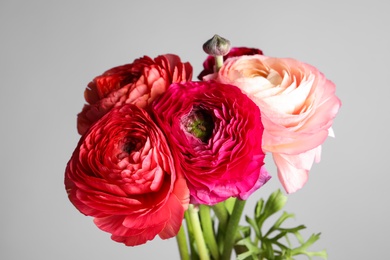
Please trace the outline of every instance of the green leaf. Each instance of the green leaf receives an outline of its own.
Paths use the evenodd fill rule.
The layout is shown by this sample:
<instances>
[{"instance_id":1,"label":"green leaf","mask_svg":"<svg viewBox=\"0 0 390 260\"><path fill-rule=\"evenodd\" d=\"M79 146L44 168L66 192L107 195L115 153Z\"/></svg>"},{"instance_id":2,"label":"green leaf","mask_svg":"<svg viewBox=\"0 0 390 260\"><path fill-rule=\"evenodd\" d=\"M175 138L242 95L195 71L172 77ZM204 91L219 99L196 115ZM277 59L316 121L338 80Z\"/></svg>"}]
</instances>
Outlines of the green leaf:
<instances>
[{"instance_id":1,"label":"green leaf","mask_svg":"<svg viewBox=\"0 0 390 260\"><path fill-rule=\"evenodd\" d=\"M298 231L307 228L303 225L301 225L296 227L290 228L277 228L277 230L283 232L288 233L292 233L294 234L298 232Z\"/></svg>"},{"instance_id":2,"label":"green leaf","mask_svg":"<svg viewBox=\"0 0 390 260\"><path fill-rule=\"evenodd\" d=\"M257 223L254 219L250 218L247 215L245 218L247 222L248 222L255 232L257 238L261 239L261 230Z\"/></svg>"},{"instance_id":3,"label":"green leaf","mask_svg":"<svg viewBox=\"0 0 390 260\"><path fill-rule=\"evenodd\" d=\"M258 254L261 253L261 249L255 244L251 241L250 237L246 237L248 238L242 239L235 244L238 245L245 246L246 248L246 250L241 253L238 253L237 258L238 259L258 259Z\"/></svg>"},{"instance_id":4,"label":"green leaf","mask_svg":"<svg viewBox=\"0 0 390 260\"><path fill-rule=\"evenodd\" d=\"M306 252L307 248L309 247L317 241L320 237L320 233L316 234L314 234L310 236L310 238L299 247L296 248L292 250L292 254L295 255Z\"/></svg>"},{"instance_id":5,"label":"green leaf","mask_svg":"<svg viewBox=\"0 0 390 260\"><path fill-rule=\"evenodd\" d=\"M276 190L278 191L273 192L270 196L266 202L264 207L262 206L263 202L264 201L260 201L257 203L260 203L262 207L262 212L260 215L256 213L256 219L258 223L258 226L261 228L266 219L277 212L282 209L287 201L287 196L283 195L283 194L280 190ZM258 211L257 209L256 212Z\"/></svg>"},{"instance_id":6,"label":"green leaf","mask_svg":"<svg viewBox=\"0 0 390 260\"><path fill-rule=\"evenodd\" d=\"M283 225L287 219L296 217L292 213L283 212L280 216L266 233L262 230L264 222L270 217L282 209L286 205L287 197L279 190L270 195L270 197L265 201L261 198L257 203L254 212L254 218L246 217L246 221L249 226L240 227L240 231L241 239L237 238L236 242L237 248L237 259L244 260L258 259L269 260L293 260L296 255L305 255L310 259L314 256L318 256L327 259L327 254L325 250L314 252L308 251L309 247L319 239L319 234L312 235L306 242L300 233L300 231L306 228L303 224L295 227L284 227ZM294 238L300 243L295 249L290 241L290 237ZM253 229L255 237L251 236Z\"/></svg>"},{"instance_id":7,"label":"green leaf","mask_svg":"<svg viewBox=\"0 0 390 260\"><path fill-rule=\"evenodd\" d=\"M316 252L305 252L303 253L309 257L310 260L312 258L310 257L316 256L324 258L322 259L327 259L328 257L327 252L324 250Z\"/></svg>"},{"instance_id":8,"label":"green leaf","mask_svg":"<svg viewBox=\"0 0 390 260\"><path fill-rule=\"evenodd\" d=\"M283 195L283 194L279 189L271 194L265 205L264 210L264 214L268 215L266 216L268 217L272 215L277 212L283 208L287 201L287 196Z\"/></svg>"},{"instance_id":9,"label":"green leaf","mask_svg":"<svg viewBox=\"0 0 390 260\"><path fill-rule=\"evenodd\" d=\"M261 218L259 217L261 216L263 209L264 201L265 200L261 199L256 203L255 210L255 219Z\"/></svg>"},{"instance_id":10,"label":"green leaf","mask_svg":"<svg viewBox=\"0 0 390 260\"><path fill-rule=\"evenodd\" d=\"M271 234L271 233L279 228L283 222L289 218L294 218L295 216L294 214L290 214L286 212L283 212L282 216L279 217L275 223L269 230L265 236L267 236Z\"/></svg>"},{"instance_id":11,"label":"green leaf","mask_svg":"<svg viewBox=\"0 0 390 260\"><path fill-rule=\"evenodd\" d=\"M251 230L249 226L239 226L238 231L241 236L241 237L245 238L250 236L251 234Z\"/></svg>"},{"instance_id":12,"label":"green leaf","mask_svg":"<svg viewBox=\"0 0 390 260\"><path fill-rule=\"evenodd\" d=\"M274 259L274 255L275 256L273 247L270 241L268 240L264 241L262 241L264 245L264 249L265 257L268 259Z\"/></svg>"}]
</instances>

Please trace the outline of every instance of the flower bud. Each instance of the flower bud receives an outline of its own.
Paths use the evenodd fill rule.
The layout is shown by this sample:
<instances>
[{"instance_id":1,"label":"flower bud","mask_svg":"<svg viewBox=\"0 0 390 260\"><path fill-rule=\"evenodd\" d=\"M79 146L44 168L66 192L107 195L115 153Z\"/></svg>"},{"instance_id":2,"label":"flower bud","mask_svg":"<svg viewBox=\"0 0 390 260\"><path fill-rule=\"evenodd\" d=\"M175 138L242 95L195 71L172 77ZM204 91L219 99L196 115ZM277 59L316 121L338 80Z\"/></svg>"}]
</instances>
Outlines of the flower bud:
<instances>
[{"instance_id":1,"label":"flower bud","mask_svg":"<svg viewBox=\"0 0 390 260\"><path fill-rule=\"evenodd\" d=\"M230 52L230 41L224 38L223 38L216 34L210 39L203 44L203 50L208 54L214 56L223 56Z\"/></svg>"}]
</instances>

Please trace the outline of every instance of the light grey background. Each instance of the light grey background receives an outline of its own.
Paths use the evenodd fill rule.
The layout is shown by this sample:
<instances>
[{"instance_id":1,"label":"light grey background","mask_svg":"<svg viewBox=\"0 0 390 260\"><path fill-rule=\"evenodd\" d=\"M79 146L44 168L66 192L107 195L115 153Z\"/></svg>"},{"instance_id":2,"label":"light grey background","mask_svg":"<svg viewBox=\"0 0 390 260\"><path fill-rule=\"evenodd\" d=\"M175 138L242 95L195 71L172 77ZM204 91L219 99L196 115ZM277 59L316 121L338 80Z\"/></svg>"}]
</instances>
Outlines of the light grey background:
<instances>
[{"instance_id":1,"label":"light grey background","mask_svg":"<svg viewBox=\"0 0 390 260\"><path fill-rule=\"evenodd\" d=\"M41 259L178 259L175 238L164 242L158 238L142 246L131 248L111 241L108 234L97 229L92 222L92 218L81 215L68 201L63 183L63 171L79 138L76 129L76 115L83 106L83 91L90 80L108 68L130 62L144 55L154 57L160 54L174 53L193 64L195 77L199 72L205 56L201 47L204 41L216 33L231 40L233 46L259 47L268 56L292 57L316 66L337 84L337 94L344 104L334 123L335 139L329 138L324 145L322 162L313 166L308 184L300 191L290 196L286 210L297 215L292 224L306 224L310 233L322 232L322 236L315 249L328 249L329 259L384 259L388 258L389 231L389 129L389 24L389 4L384 0L356 1L275 0L237 1L204 0L148 1L21 1L1 0L0 5L0 130L0 260ZM255 193L247 204L246 213L251 214L254 202L280 187L272 162L268 160L269 169L275 177L266 186Z\"/></svg>"}]
</instances>

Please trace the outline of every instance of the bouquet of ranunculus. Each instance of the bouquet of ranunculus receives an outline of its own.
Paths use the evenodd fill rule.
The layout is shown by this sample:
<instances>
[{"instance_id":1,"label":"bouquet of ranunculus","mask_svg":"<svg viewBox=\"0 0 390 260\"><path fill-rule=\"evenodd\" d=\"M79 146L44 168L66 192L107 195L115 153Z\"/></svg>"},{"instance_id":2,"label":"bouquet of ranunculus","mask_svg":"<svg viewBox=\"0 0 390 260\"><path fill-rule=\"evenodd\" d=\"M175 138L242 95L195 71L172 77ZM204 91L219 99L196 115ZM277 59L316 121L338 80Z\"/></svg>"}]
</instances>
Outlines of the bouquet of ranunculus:
<instances>
[{"instance_id":1,"label":"bouquet of ranunculus","mask_svg":"<svg viewBox=\"0 0 390 260\"><path fill-rule=\"evenodd\" d=\"M263 224L266 220L283 208L287 197L279 190L271 194L267 200L259 199L252 217L246 216L247 226L239 224L246 201L253 192L260 188L271 178L264 165L264 159L267 152L272 154L279 179L287 193L295 192L305 184L312 164L320 160L321 145L332 132L331 126L341 104L335 93L335 85L314 67L296 60L264 56L261 50L241 47L232 49L228 40L216 35L202 46L209 55L204 63L204 69L198 76L199 81L192 81L192 66L187 62L183 63L178 56L171 54L162 55L153 59L145 56L127 64L110 69L90 82L84 93L87 102L77 117L77 128L81 138L65 169L65 187L70 200L81 213L93 217L96 226L112 235L112 240L131 246L141 245L158 236L164 240L176 236L181 259L230 259L234 250L238 259L293 259L295 255L319 256L326 258L326 251L310 252L309 247L320 237L317 233L305 240L300 233L304 226L285 228L283 222L294 215L284 212L268 230ZM296 237L297 242L291 245L289 236Z\"/></svg>"}]
</instances>

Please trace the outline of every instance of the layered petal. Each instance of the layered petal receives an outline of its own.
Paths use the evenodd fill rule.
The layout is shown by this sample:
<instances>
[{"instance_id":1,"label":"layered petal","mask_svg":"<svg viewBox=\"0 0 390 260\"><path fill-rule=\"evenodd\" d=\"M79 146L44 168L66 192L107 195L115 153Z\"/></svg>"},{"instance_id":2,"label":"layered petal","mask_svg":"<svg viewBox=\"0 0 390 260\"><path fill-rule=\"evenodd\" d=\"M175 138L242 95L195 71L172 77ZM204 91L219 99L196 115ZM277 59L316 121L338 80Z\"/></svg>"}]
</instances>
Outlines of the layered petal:
<instances>
[{"instance_id":1,"label":"layered petal","mask_svg":"<svg viewBox=\"0 0 390 260\"><path fill-rule=\"evenodd\" d=\"M335 84L327 79L314 67L296 60L287 58L274 58L261 55L253 55L228 58L219 72L204 77L226 84L236 85L256 103L260 109L264 127L263 146L264 151L272 153L275 159L280 179L286 190L290 191L300 189L307 180L307 175L314 160L314 156L306 156L322 144L328 136L332 134L331 127L334 119L341 105L340 101L335 94Z\"/></svg>"},{"instance_id":2,"label":"layered petal","mask_svg":"<svg viewBox=\"0 0 390 260\"><path fill-rule=\"evenodd\" d=\"M77 128L80 135L84 134L90 126L115 106L120 106L124 104L135 104L142 108L147 108L150 103L157 97L162 94L171 83L189 81L192 77L192 67L188 62L183 64L178 56L171 54L157 56L154 60L147 56L134 60L133 63L115 67L94 78L88 85L84 93L85 99L87 103L79 114L77 120Z\"/></svg>"},{"instance_id":3,"label":"layered petal","mask_svg":"<svg viewBox=\"0 0 390 260\"><path fill-rule=\"evenodd\" d=\"M312 166L313 162L319 162L321 153L321 146L318 147L303 153L294 155L290 155L278 153L272 153L275 164L277 165L278 177L282 185L285 189L287 193L292 193L302 188L306 183L308 179L308 173Z\"/></svg>"},{"instance_id":4,"label":"layered petal","mask_svg":"<svg viewBox=\"0 0 390 260\"><path fill-rule=\"evenodd\" d=\"M179 230L184 214L189 202L189 191L186 183L181 173L176 171L172 155L164 135L150 117L146 111L132 104L126 104L114 108L93 124L81 139L68 164L65 173L65 184L70 200L79 211L86 215L94 217L95 224L101 229L112 234L112 239L130 246L138 245L152 239L157 235L165 239L175 236Z\"/></svg>"},{"instance_id":5,"label":"layered petal","mask_svg":"<svg viewBox=\"0 0 390 260\"><path fill-rule=\"evenodd\" d=\"M267 182L270 177L264 167L264 154L261 147L261 143L263 130L259 108L235 86L220 84L213 82L189 82L180 84L172 84L164 94L153 103L153 109L154 117L161 128L166 134L175 159L176 169L181 171L186 179L190 190L192 202L197 203L212 205L231 197L245 199L253 192Z\"/></svg>"}]
</instances>

